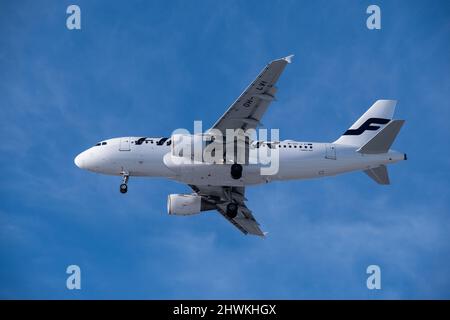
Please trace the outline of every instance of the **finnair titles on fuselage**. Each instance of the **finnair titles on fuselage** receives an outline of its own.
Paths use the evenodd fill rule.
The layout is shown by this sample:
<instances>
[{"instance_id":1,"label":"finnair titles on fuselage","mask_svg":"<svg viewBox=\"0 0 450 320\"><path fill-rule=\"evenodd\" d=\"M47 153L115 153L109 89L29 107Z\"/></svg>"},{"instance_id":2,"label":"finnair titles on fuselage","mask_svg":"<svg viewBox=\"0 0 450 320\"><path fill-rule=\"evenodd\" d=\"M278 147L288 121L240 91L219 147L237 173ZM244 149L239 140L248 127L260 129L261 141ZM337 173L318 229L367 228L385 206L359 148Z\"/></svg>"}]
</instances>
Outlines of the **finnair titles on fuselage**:
<instances>
[{"instance_id":1,"label":"finnair titles on fuselage","mask_svg":"<svg viewBox=\"0 0 450 320\"><path fill-rule=\"evenodd\" d=\"M172 194L168 196L167 206L169 215L191 215L210 210L216 210L243 233L264 236L250 209L246 206L245 187L280 180L306 179L330 176L353 171L362 171L379 184L389 184L387 165L406 159L406 154L392 150L391 147L405 120L393 120L396 100L377 100L337 141L325 143L288 140L280 141L278 130L256 129L269 105L275 99L276 83L292 56L270 62L210 129L204 131L196 121L194 133L183 130L176 130L168 137L124 137L104 140L75 157L75 164L80 168L103 174L122 176L120 192L127 193L129 177L162 177L188 184L192 191L188 194Z\"/></svg>"}]
</instances>

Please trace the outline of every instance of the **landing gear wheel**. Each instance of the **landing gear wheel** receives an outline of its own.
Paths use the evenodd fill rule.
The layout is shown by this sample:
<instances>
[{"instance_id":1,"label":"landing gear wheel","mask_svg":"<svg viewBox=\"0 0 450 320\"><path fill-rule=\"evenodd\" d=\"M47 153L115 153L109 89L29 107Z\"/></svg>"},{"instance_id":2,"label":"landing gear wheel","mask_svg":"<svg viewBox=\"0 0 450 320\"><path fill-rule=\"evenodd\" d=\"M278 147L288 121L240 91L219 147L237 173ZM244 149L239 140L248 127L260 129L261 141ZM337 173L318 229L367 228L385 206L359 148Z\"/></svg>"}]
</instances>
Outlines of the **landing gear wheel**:
<instances>
[{"instance_id":1,"label":"landing gear wheel","mask_svg":"<svg viewBox=\"0 0 450 320\"><path fill-rule=\"evenodd\" d=\"M242 173L243 169L242 165L234 163L231 167L231 175L233 179L240 179L242 177Z\"/></svg>"},{"instance_id":2,"label":"landing gear wheel","mask_svg":"<svg viewBox=\"0 0 450 320\"><path fill-rule=\"evenodd\" d=\"M120 192L123 193L127 193L127 184L123 183L120 185Z\"/></svg>"},{"instance_id":3,"label":"landing gear wheel","mask_svg":"<svg viewBox=\"0 0 450 320\"><path fill-rule=\"evenodd\" d=\"M120 191L122 194L127 193L127 185L129 178L129 173L125 171L122 171L121 174L123 178L122 183L120 186Z\"/></svg>"},{"instance_id":4,"label":"landing gear wheel","mask_svg":"<svg viewBox=\"0 0 450 320\"><path fill-rule=\"evenodd\" d=\"M232 202L228 204L226 209L226 213L229 218L232 219L236 217L238 212L238 205L236 203Z\"/></svg>"}]
</instances>

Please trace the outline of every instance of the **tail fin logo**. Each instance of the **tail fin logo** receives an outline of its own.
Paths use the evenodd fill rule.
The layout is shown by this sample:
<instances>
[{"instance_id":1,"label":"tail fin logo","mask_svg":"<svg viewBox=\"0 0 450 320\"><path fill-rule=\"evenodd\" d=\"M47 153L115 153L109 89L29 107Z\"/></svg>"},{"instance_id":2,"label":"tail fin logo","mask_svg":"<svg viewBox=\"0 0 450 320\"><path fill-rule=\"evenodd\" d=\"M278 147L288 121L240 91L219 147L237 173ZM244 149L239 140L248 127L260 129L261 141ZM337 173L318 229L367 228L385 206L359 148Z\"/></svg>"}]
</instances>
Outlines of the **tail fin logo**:
<instances>
[{"instance_id":1,"label":"tail fin logo","mask_svg":"<svg viewBox=\"0 0 450 320\"><path fill-rule=\"evenodd\" d=\"M387 124L390 120L391 119L379 118L368 118L359 128L355 129L349 129L342 135L360 135L367 130L371 131L375 131L379 129L380 127L381 126L373 125L371 124L378 124L382 125Z\"/></svg>"}]
</instances>

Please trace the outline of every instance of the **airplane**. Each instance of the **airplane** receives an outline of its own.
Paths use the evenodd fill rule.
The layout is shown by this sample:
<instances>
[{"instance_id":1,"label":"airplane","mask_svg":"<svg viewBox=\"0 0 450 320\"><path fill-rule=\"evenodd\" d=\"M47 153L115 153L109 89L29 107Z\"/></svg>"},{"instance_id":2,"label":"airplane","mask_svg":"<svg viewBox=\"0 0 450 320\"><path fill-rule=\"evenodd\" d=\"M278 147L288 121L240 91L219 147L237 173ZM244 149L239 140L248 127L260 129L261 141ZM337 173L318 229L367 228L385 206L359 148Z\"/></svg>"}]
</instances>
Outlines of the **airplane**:
<instances>
[{"instance_id":1,"label":"airplane","mask_svg":"<svg viewBox=\"0 0 450 320\"><path fill-rule=\"evenodd\" d=\"M250 164L247 156L242 164L233 159L224 158L222 162L210 162L194 161L187 164L176 160L184 156L175 152L175 135L168 137L121 137L101 141L76 156L74 160L77 167L101 174L121 176L120 193L127 193L129 177L159 177L171 179L189 185L193 192L188 194L172 194L168 196L167 209L169 215L191 215L211 210L216 210L244 234L256 235L264 238L267 233L262 231L252 212L246 205L245 188L252 185L263 184L274 181L319 178L355 171L362 171L380 185L391 184L386 166L407 159L407 154L390 149L405 120L393 120L396 104L396 100L378 100L347 130L335 142L307 142L290 140L276 141L247 141L243 144L247 151L261 149L270 152L278 152L278 169L275 174L263 175L259 169L262 164ZM270 104L274 100L277 89L276 84L287 64L291 63L292 55L269 63L211 128L223 132L229 129L238 130L255 129L261 125L260 121Z\"/></svg>"}]
</instances>

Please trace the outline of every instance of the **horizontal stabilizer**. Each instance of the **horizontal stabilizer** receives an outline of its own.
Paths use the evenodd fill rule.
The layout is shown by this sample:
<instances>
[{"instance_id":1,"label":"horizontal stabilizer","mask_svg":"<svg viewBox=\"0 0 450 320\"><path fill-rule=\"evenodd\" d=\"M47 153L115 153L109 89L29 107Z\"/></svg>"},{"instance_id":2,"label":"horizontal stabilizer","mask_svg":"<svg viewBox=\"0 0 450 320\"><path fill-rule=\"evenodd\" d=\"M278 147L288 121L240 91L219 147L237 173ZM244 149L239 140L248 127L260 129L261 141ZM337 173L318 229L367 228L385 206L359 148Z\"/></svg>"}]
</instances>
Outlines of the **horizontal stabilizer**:
<instances>
[{"instance_id":1,"label":"horizontal stabilizer","mask_svg":"<svg viewBox=\"0 0 450 320\"><path fill-rule=\"evenodd\" d=\"M360 148L357 151L361 153L369 154L373 154L386 153L388 152L405 121L403 120L392 120L380 131L376 135Z\"/></svg>"},{"instance_id":2,"label":"horizontal stabilizer","mask_svg":"<svg viewBox=\"0 0 450 320\"><path fill-rule=\"evenodd\" d=\"M365 173L376 182L379 184L385 185L389 185L390 183L387 167L384 165L379 165L381 166L372 169L364 170Z\"/></svg>"}]
</instances>

